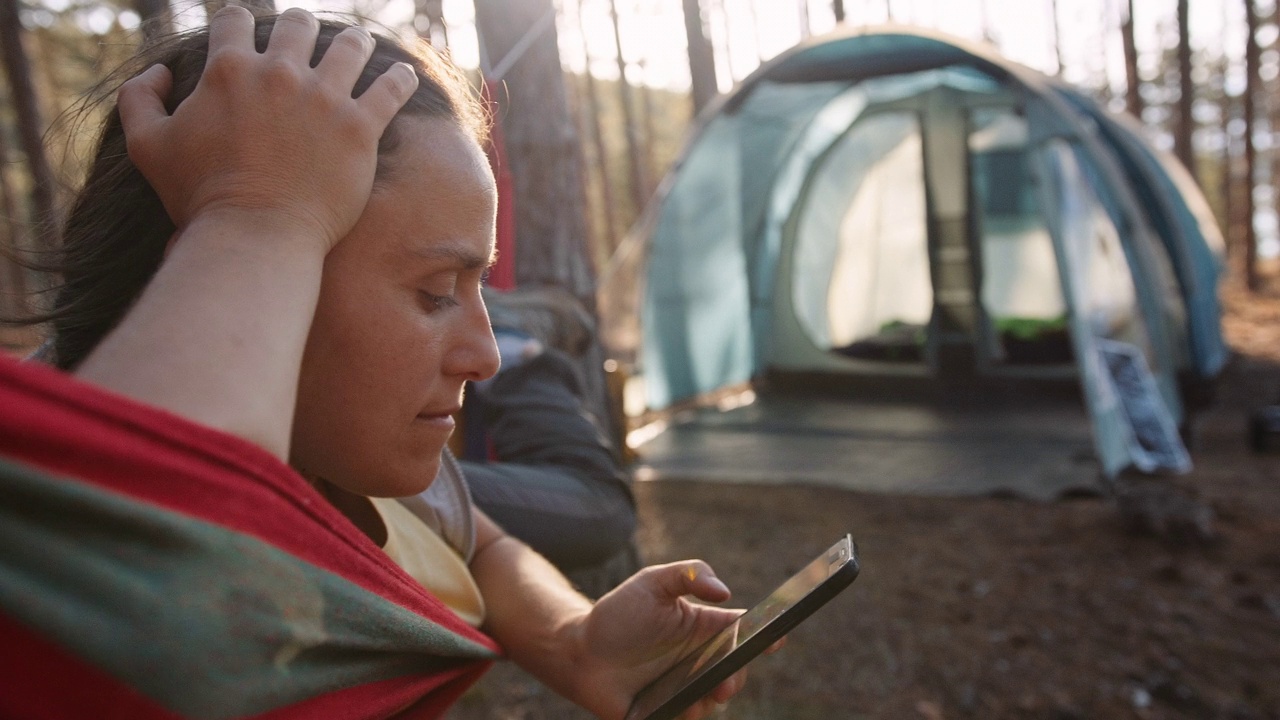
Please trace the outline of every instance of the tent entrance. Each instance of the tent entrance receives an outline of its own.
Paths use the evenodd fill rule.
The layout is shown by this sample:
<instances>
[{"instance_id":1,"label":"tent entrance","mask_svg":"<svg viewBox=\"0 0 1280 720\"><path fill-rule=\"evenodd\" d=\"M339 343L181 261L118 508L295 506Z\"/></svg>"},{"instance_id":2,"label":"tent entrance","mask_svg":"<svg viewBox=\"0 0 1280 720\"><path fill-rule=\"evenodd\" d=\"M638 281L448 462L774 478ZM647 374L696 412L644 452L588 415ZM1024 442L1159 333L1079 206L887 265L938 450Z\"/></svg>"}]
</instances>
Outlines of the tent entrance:
<instances>
[{"instance_id":1,"label":"tent entrance","mask_svg":"<svg viewBox=\"0 0 1280 720\"><path fill-rule=\"evenodd\" d=\"M981 262L977 270L981 285L978 301L984 324L981 359L986 373L1000 374L1074 376L1075 363L1068 328L1068 314L1052 238L1041 204L1037 178L1034 174L1026 119L1012 108L973 108L968 114L968 154L971 189L971 227Z\"/></svg>"},{"instance_id":2,"label":"tent entrance","mask_svg":"<svg viewBox=\"0 0 1280 720\"><path fill-rule=\"evenodd\" d=\"M863 115L815 168L795 222L794 266L791 298L795 315L810 340L817 346L853 359L905 364L923 362L926 333L934 302L929 257L922 126L916 113L908 111L885 111Z\"/></svg>"},{"instance_id":3,"label":"tent entrance","mask_svg":"<svg viewBox=\"0 0 1280 720\"><path fill-rule=\"evenodd\" d=\"M810 345L840 360L822 363L832 372L931 376L959 383L980 376L1075 377L1066 308L1051 236L1041 209L1032 169L1026 121L1008 98L969 94L940 86L925 93L876 106L860 114L814 165L787 227L792 256L779 264L781 299L791 304L774 318L783 326L793 322ZM791 348L779 347L771 368L785 370L793 359L812 368L812 361Z\"/></svg>"}]
</instances>

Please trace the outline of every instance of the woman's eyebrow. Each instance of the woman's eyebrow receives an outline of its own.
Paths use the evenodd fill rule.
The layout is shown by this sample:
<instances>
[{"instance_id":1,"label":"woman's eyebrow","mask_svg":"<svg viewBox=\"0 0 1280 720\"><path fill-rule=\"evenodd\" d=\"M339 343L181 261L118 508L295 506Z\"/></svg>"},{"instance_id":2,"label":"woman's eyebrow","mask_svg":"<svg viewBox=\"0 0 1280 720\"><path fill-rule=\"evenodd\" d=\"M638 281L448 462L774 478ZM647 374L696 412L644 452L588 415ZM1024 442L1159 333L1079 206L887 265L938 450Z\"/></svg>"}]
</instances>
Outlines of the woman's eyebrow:
<instances>
[{"instance_id":1,"label":"woman's eyebrow","mask_svg":"<svg viewBox=\"0 0 1280 720\"><path fill-rule=\"evenodd\" d=\"M407 244L401 247L405 253L419 259L434 262L445 261L457 266L464 270L475 270L490 267L497 261L497 247L491 246L487 255L474 252L470 249L453 245L441 245L433 244L426 247Z\"/></svg>"}]
</instances>

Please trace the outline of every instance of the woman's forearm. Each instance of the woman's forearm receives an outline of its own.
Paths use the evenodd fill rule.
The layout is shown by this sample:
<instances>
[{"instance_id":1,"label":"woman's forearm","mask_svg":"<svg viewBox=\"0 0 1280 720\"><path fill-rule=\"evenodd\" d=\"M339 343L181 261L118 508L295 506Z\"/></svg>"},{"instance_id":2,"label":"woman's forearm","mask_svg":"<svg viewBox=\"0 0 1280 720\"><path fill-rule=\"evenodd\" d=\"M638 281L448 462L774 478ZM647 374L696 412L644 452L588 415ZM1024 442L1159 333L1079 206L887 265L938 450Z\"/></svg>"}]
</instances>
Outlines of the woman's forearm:
<instances>
[{"instance_id":1,"label":"woman's forearm","mask_svg":"<svg viewBox=\"0 0 1280 720\"><path fill-rule=\"evenodd\" d=\"M500 643L510 658L528 672L565 697L579 703L577 682L582 675L580 665L584 643L581 635L582 621L592 608L592 603L574 588L550 562L518 540L502 533L486 534L486 527L496 529L492 522L478 512L478 550L471 564L471 570L485 600L486 614L485 630Z\"/></svg>"},{"instance_id":2,"label":"woman's forearm","mask_svg":"<svg viewBox=\"0 0 1280 720\"><path fill-rule=\"evenodd\" d=\"M236 217L197 218L182 234L135 306L79 367L76 375L119 393L250 440L283 459L287 458L301 359L318 296L324 257L312 238L291 237L291 228L268 225L267 218Z\"/></svg>"}]
</instances>

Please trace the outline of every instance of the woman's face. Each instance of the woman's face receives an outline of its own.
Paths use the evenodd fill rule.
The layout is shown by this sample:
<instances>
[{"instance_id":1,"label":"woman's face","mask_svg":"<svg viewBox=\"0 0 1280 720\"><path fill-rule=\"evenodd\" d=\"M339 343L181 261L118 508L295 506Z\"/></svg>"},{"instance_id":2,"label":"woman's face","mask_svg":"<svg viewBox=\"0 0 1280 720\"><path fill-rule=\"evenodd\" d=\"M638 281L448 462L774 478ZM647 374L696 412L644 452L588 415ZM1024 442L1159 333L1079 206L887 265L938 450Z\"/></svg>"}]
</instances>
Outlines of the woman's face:
<instances>
[{"instance_id":1,"label":"woman's face","mask_svg":"<svg viewBox=\"0 0 1280 720\"><path fill-rule=\"evenodd\" d=\"M369 496L407 496L424 490L436 476L443 447L454 426L451 415L459 409L465 381L488 378L498 370L498 355L479 287L494 252L496 194L490 168L476 143L451 120L404 118L395 121L402 141L353 230L327 257L318 305L302 363L291 453L292 465L351 492Z\"/></svg>"}]
</instances>

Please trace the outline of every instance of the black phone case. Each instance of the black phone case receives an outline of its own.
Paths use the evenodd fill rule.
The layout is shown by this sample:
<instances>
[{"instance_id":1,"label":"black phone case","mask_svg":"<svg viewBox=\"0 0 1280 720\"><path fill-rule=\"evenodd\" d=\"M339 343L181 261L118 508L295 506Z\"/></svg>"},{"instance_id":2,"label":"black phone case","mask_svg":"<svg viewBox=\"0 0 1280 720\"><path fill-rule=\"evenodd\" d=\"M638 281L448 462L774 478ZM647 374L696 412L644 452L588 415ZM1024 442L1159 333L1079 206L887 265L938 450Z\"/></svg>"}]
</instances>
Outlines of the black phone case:
<instances>
[{"instance_id":1,"label":"black phone case","mask_svg":"<svg viewBox=\"0 0 1280 720\"><path fill-rule=\"evenodd\" d=\"M843 565L771 623L764 626L757 633L687 685L647 716L633 718L630 711L624 720L671 720L736 672L850 585L857 576L860 569L856 544L849 538L850 553ZM707 646L705 642L686 656L701 652Z\"/></svg>"}]
</instances>

